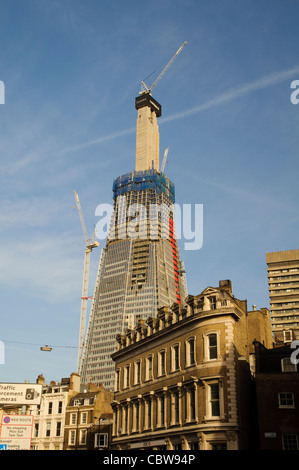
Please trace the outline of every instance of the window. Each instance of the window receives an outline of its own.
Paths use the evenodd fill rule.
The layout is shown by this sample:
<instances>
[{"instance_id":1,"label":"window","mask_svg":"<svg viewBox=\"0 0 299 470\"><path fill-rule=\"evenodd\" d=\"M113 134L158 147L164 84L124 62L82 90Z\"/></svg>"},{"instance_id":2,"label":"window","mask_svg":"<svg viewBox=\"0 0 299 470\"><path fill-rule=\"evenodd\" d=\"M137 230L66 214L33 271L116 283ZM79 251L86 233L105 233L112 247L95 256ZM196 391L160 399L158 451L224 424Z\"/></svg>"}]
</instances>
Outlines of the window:
<instances>
[{"instance_id":1,"label":"window","mask_svg":"<svg viewBox=\"0 0 299 470\"><path fill-rule=\"evenodd\" d=\"M86 445L87 439L87 431L85 428L84 430L80 430L80 435L79 439L80 439L79 441L80 445Z\"/></svg>"},{"instance_id":2,"label":"window","mask_svg":"<svg viewBox=\"0 0 299 470\"><path fill-rule=\"evenodd\" d=\"M212 451L213 450L227 450L227 446L226 442L219 442L215 443L211 443L210 447Z\"/></svg>"},{"instance_id":3,"label":"window","mask_svg":"<svg viewBox=\"0 0 299 470\"><path fill-rule=\"evenodd\" d=\"M39 423L35 423L34 437L38 437L39 425Z\"/></svg>"},{"instance_id":4,"label":"window","mask_svg":"<svg viewBox=\"0 0 299 470\"><path fill-rule=\"evenodd\" d=\"M77 417L76 413L71 413L70 420L70 424L74 425L74 423L75 425L77 421Z\"/></svg>"},{"instance_id":5,"label":"window","mask_svg":"<svg viewBox=\"0 0 299 470\"><path fill-rule=\"evenodd\" d=\"M219 332L207 332L204 336L204 358L206 361L215 360L219 359L219 346L218 348L219 340Z\"/></svg>"},{"instance_id":6,"label":"window","mask_svg":"<svg viewBox=\"0 0 299 470\"><path fill-rule=\"evenodd\" d=\"M58 406L58 413L61 414L62 413L62 409L63 405L62 401L59 401Z\"/></svg>"},{"instance_id":7,"label":"window","mask_svg":"<svg viewBox=\"0 0 299 470\"><path fill-rule=\"evenodd\" d=\"M86 424L87 422L87 412L82 412L81 415L81 424Z\"/></svg>"},{"instance_id":8,"label":"window","mask_svg":"<svg viewBox=\"0 0 299 470\"><path fill-rule=\"evenodd\" d=\"M152 423L152 402L150 397L147 401L147 429L151 429Z\"/></svg>"},{"instance_id":9,"label":"window","mask_svg":"<svg viewBox=\"0 0 299 470\"><path fill-rule=\"evenodd\" d=\"M219 417L220 415L220 409L219 390L219 385L218 383L214 383L209 385L209 392L210 412L210 416L215 417Z\"/></svg>"},{"instance_id":10,"label":"window","mask_svg":"<svg viewBox=\"0 0 299 470\"><path fill-rule=\"evenodd\" d=\"M51 429L51 422L47 422L46 425L46 437L50 437Z\"/></svg>"},{"instance_id":11,"label":"window","mask_svg":"<svg viewBox=\"0 0 299 470\"><path fill-rule=\"evenodd\" d=\"M115 409L114 412L114 435L117 435L118 433L118 419L119 413L117 409Z\"/></svg>"},{"instance_id":12,"label":"window","mask_svg":"<svg viewBox=\"0 0 299 470\"><path fill-rule=\"evenodd\" d=\"M171 409L172 417L172 424L178 424L180 419L179 399L179 392L177 391L172 394L172 405Z\"/></svg>"},{"instance_id":13,"label":"window","mask_svg":"<svg viewBox=\"0 0 299 470\"><path fill-rule=\"evenodd\" d=\"M151 380L153 378L152 375L153 359L152 355L151 355L146 358L146 364L145 379L147 380Z\"/></svg>"},{"instance_id":14,"label":"window","mask_svg":"<svg viewBox=\"0 0 299 470\"><path fill-rule=\"evenodd\" d=\"M70 430L69 435L69 445L75 445L76 437L76 431L74 430Z\"/></svg>"},{"instance_id":15,"label":"window","mask_svg":"<svg viewBox=\"0 0 299 470\"><path fill-rule=\"evenodd\" d=\"M217 309L216 308L216 296L212 296L208 299L210 300L210 304L211 310Z\"/></svg>"},{"instance_id":16,"label":"window","mask_svg":"<svg viewBox=\"0 0 299 470\"><path fill-rule=\"evenodd\" d=\"M134 366L134 384L139 384L141 381L141 361L137 361Z\"/></svg>"},{"instance_id":17,"label":"window","mask_svg":"<svg viewBox=\"0 0 299 470\"><path fill-rule=\"evenodd\" d=\"M128 406L125 406L124 409L124 433L127 433L128 431Z\"/></svg>"},{"instance_id":18,"label":"window","mask_svg":"<svg viewBox=\"0 0 299 470\"><path fill-rule=\"evenodd\" d=\"M115 391L119 391L120 381L120 370L116 370L115 375Z\"/></svg>"},{"instance_id":19,"label":"window","mask_svg":"<svg viewBox=\"0 0 299 470\"><path fill-rule=\"evenodd\" d=\"M166 396L162 395L158 398L158 406L157 421L157 425L160 426L165 426L165 397Z\"/></svg>"},{"instance_id":20,"label":"window","mask_svg":"<svg viewBox=\"0 0 299 470\"><path fill-rule=\"evenodd\" d=\"M61 434L61 422L57 422L56 425L56 435L58 438Z\"/></svg>"},{"instance_id":21,"label":"window","mask_svg":"<svg viewBox=\"0 0 299 470\"><path fill-rule=\"evenodd\" d=\"M140 412L140 405L138 401L135 405L135 431L139 431Z\"/></svg>"},{"instance_id":22,"label":"window","mask_svg":"<svg viewBox=\"0 0 299 470\"><path fill-rule=\"evenodd\" d=\"M186 365L189 366L194 365L195 363L195 340L193 337L186 342Z\"/></svg>"},{"instance_id":23,"label":"window","mask_svg":"<svg viewBox=\"0 0 299 470\"><path fill-rule=\"evenodd\" d=\"M279 399L279 407L282 408L294 408L294 398L293 393L289 392L280 392L278 397Z\"/></svg>"},{"instance_id":24,"label":"window","mask_svg":"<svg viewBox=\"0 0 299 470\"><path fill-rule=\"evenodd\" d=\"M284 342L288 342L292 341L293 337L292 331L290 330L284 330L283 333L283 338Z\"/></svg>"},{"instance_id":25,"label":"window","mask_svg":"<svg viewBox=\"0 0 299 470\"><path fill-rule=\"evenodd\" d=\"M297 365L292 363L290 357L286 357L281 360L281 364L282 372L297 372Z\"/></svg>"},{"instance_id":26,"label":"window","mask_svg":"<svg viewBox=\"0 0 299 470\"><path fill-rule=\"evenodd\" d=\"M179 345L177 344L172 347L172 371L175 371L179 370L180 365L179 360Z\"/></svg>"},{"instance_id":27,"label":"window","mask_svg":"<svg viewBox=\"0 0 299 470\"><path fill-rule=\"evenodd\" d=\"M282 436L282 440L283 450L298 450L298 435L296 434L283 434Z\"/></svg>"},{"instance_id":28,"label":"window","mask_svg":"<svg viewBox=\"0 0 299 470\"><path fill-rule=\"evenodd\" d=\"M95 436L95 447L108 447L108 433L97 433Z\"/></svg>"},{"instance_id":29,"label":"window","mask_svg":"<svg viewBox=\"0 0 299 470\"><path fill-rule=\"evenodd\" d=\"M159 352L158 361L158 375L161 376L165 375L166 371L165 364L166 355L165 350L163 350Z\"/></svg>"},{"instance_id":30,"label":"window","mask_svg":"<svg viewBox=\"0 0 299 470\"><path fill-rule=\"evenodd\" d=\"M209 346L209 358L210 360L215 359L217 359L218 356L217 351L217 334L213 333L208 336Z\"/></svg>"},{"instance_id":31,"label":"window","mask_svg":"<svg viewBox=\"0 0 299 470\"><path fill-rule=\"evenodd\" d=\"M131 366L127 365L124 370L124 388L128 388L130 384L130 367Z\"/></svg>"},{"instance_id":32,"label":"window","mask_svg":"<svg viewBox=\"0 0 299 470\"><path fill-rule=\"evenodd\" d=\"M52 414L53 407L53 403L51 402L49 402L48 407L48 414Z\"/></svg>"},{"instance_id":33,"label":"window","mask_svg":"<svg viewBox=\"0 0 299 470\"><path fill-rule=\"evenodd\" d=\"M192 387L189 391L188 397L189 399L189 413L190 411L189 419L192 421L196 419L196 391L195 387Z\"/></svg>"}]
</instances>

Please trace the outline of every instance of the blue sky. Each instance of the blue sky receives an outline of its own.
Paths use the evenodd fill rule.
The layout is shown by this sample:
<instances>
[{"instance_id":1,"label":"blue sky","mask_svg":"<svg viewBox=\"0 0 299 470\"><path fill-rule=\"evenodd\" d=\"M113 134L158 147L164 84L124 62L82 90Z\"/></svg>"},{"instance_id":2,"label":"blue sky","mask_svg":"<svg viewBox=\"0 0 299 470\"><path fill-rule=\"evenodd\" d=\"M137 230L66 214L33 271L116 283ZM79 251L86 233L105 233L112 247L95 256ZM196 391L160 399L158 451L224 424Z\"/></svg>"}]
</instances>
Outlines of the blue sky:
<instances>
[{"instance_id":1,"label":"blue sky","mask_svg":"<svg viewBox=\"0 0 299 470\"><path fill-rule=\"evenodd\" d=\"M73 192L78 191L88 230L91 234L97 221L95 210L99 203L112 203L112 179L134 169L136 112L133 101L139 92L141 81L150 75L147 84L151 84L184 41L189 43L153 91L153 97L163 105L160 121L160 158L169 145L168 161L165 172L175 184L177 204L204 204L204 236L202 249L185 252L180 241L181 256L186 266L189 293L196 295L208 286L217 286L220 279L231 279L235 297L248 300L248 306L269 307L265 252L298 248L299 107L290 102L291 82L299 79L298 38L299 2L294 0L279 1L273 0L148 0L145 4L139 1L101 0L10 0L0 5L0 79L5 83L5 104L0 106L0 157L1 161L0 250L1 341L5 343L5 364L0 364L0 382L34 381L41 372L47 381L61 379L76 370L84 248L84 240ZM90 292L92 296L100 250L92 252ZM40 352L39 345L53 345L52 353Z\"/></svg>"}]
</instances>

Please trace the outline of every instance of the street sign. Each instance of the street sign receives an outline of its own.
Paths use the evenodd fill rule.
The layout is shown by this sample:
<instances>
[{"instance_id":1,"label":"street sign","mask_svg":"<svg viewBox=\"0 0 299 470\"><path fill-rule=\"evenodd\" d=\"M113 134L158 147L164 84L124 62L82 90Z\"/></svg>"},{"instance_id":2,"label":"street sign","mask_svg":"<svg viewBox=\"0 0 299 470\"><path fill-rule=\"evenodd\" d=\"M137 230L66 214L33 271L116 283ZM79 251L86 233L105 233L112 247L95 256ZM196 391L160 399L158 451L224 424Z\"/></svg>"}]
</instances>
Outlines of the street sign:
<instances>
[{"instance_id":1,"label":"street sign","mask_svg":"<svg viewBox=\"0 0 299 470\"><path fill-rule=\"evenodd\" d=\"M42 384L16 383L0 383L0 405L6 404L13 405L25 405L40 404L41 400L42 390Z\"/></svg>"},{"instance_id":2,"label":"street sign","mask_svg":"<svg viewBox=\"0 0 299 470\"><path fill-rule=\"evenodd\" d=\"M0 439L0 450L30 450L31 444L32 435L33 427L33 415L3 415L1 420Z\"/></svg>"}]
</instances>

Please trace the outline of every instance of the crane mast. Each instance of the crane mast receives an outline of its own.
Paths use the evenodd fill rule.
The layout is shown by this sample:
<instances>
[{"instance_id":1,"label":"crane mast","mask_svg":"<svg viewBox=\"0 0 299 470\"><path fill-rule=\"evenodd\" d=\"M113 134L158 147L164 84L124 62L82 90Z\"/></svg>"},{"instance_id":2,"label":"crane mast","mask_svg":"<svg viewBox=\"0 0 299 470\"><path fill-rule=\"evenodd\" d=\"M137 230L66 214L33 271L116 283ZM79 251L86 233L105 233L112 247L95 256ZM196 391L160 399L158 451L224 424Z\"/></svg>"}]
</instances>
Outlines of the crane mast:
<instances>
[{"instance_id":1,"label":"crane mast","mask_svg":"<svg viewBox=\"0 0 299 470\"><path fill-rule=\"evenodd\" d=\"M163 172L164 172L166 161L169 149L169 147L167 147L164 153L163 161L162 162L160 171Z\"/></svg>"},{"instance_id":2,"label":"crane mast","mask_svg":"<svg viewBox=\"0 0 299 470\"><path fill-rule=\"evenodd\" d=\"M78 194L74 191L75 198L78 211L81 223L86 246L84 257L83 281L82 286L81 307L80 322L79 333L78 356L77 369L80 373L83 350L85 340L86 324L87 307L88 293L89 278L90 264L90 257L92 249L99 246L99 242L94 240L95 239L96 231L94 231L92 237L88 238L86 227Z\"/></svg>"}]
</instances>

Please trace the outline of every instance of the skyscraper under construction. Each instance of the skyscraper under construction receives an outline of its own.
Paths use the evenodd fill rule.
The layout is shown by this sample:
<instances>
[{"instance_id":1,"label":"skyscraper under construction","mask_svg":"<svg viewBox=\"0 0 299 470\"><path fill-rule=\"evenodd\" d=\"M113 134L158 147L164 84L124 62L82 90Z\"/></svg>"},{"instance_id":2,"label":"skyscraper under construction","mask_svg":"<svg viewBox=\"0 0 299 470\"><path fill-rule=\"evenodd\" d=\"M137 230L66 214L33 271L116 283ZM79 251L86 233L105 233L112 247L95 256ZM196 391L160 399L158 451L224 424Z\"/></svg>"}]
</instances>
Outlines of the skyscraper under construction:
<instances>
[{"instance_id":1,"label":"skyscraper under construction","mask_svg":"<svg viewBox=\"0 0 299 470\"><path fill-rule=\"evenodd\" d=\"M102 250L91 311L81 363L79 368L82 382L102 383L107 390L114 389L114 379L115 367L110 355L116 350L116 335L134 327L137 320L156 316L158 309L163 306L169 306L184 301L187 296L187 291L184 267L180 259L175 232L175 215L174 210L175 194L174 185L159 167L159 131L157 119L161 114L161 107L148 90L139 94L135 101L135 106L138 112L136 134L136 161L135 170L114 180L113 185L113 193L114 209L105 246Z\"/></svg>"}]
</instances>

